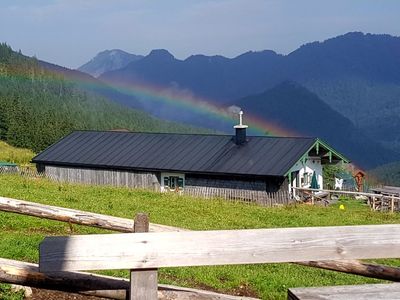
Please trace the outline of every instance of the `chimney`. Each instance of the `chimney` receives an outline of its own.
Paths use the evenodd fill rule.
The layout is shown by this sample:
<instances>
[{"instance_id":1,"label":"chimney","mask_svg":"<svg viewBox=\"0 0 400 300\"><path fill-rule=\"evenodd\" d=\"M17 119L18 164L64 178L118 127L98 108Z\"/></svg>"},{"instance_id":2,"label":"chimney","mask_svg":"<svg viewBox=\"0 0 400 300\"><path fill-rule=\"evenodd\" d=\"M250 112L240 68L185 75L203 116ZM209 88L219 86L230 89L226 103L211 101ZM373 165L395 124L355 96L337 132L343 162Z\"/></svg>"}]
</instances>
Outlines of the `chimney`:
<instances>
[{"instance_id":1,"label":"chimney","mask_svg":"<svg viewBox=\"0 0 400 300\"><path fill-rule=\"evenodd\" d=\"M239 124L234 126L235 130L235 142L237 145L241 145L245 143L246 141L246 128L248 128L248 126L247 125L243 125L242 120L243 115L243 111L240 111L239 114Z\"/></svg>"}]
</instances>

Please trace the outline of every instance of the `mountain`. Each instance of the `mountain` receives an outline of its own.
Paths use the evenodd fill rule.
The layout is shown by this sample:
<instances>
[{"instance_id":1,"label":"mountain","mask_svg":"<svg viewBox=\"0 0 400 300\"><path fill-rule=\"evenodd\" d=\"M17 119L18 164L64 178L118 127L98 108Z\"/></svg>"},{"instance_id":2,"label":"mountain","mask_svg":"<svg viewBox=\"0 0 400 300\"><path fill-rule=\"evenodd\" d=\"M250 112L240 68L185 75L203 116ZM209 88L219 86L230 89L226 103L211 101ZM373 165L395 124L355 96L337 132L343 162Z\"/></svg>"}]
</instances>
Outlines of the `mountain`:
<instances>
[{"instance_id":1,"label":"mountain","mask_svg":"<svg viewBox=\"0 0 400 300\"><path fill-rule=\"evenodd\" d=\"M312 91L336 110L348 118L371 138L378 141L383 145L394 150L400 151L400 71L400 38L387 35L377 35L357 33L348 33L348 34L319 43L314 43L306 45L288 55L286 65L286 71L292 79L299 82Z\"/></svg>"},{"instance_id":2,"label":"mountain","mask_svg":"<svg viewBox=\"0 0 400 300\"><path fill-rule=\"evenodd\" d=\"M245 111L276 125L280 127L293 128L301 135L319 137L333 146L356 164L368 168L383 164L391 161L400 159L400 154L385 149L365 135L361 130L356 128L350 120L344 117L321 100L318 96L302 86L293 82L284 82L262 93L248 96L234 102L233 104L240 107Z\"/></svg>"},{"instance_id":3,"label":"mountain","mask_svg":"<svg viewBox=\"0 0 400 300\"><path fill-rule=\"evenodd\" d=\"M91 60L87 63L78 68L79 71L87 73L95 77L97 77L106 72L111 71L122 68L132 62L137 61L143 58L143 56L131 54L121 50L117 49L111 50L106 50L99 53Z\"/></svg>"},{"instance_id":4,"label":"mountain","mask_svg":"<svg viewBox=\"0 0 400 300\"><path fill-rule=\"evenodd\" d=\"M102 81L111 83L122 82L134 85L154 85L159 87L180 89L219 104L224 104L248 95L262 92L286 80L297 82L316 94L319 98L348 119L365 134L385 147L400 153L400 71L400 38L388 35L366 34L359 32L352 32L321 42L315 42L304 45L287 55L280 55L272 51L248 52L231 59L220 56L193 55L184 60L175 59L167 50L155 50L142 59L131 63L121 69L104 73L99 77Z\"/></svg>"},{"instance_id":5,"label":"mountain","mask_svg":"<svg viewBox=\"0 0 400 300\"><path fill-rule=\"evenodd\" d=\"M0 139L14 146L28 148L36 152L40 151L72 131L79 129L97 130L126 129L138 131L175 132L198 132L202 130L189 127L172 122L167 122L154 118L143 112L128 108L96 93L93 87L97 80L86 74L66 69L59 66L42 62L13 51L10 46L0 43ZM100 88L111 90L106 85ZM85 89L86 85L90 89Z\"/></svg>"},{"instance_id":6,"label":"mountain","mask_svg":"<svg viewBox=\"0 0 400 300\"><path fill-rule=\"evenodd\" d=\"M174 86L189 90L200 97L212 99L217 102L221 103L256 92L261 91L268 86L269 80L278 70L279 63L284 57L272 51L253 52L249 52L232 59L220 56L193 55L184 60L177 59L165 49L152 50L149 55L138 61L130 63L125 67L117 70L104 73L98 78L106 82L116 83L121 81L130 84L136 84L149 83L154 85L167 87Z\"/></svg>"}]
</instances>

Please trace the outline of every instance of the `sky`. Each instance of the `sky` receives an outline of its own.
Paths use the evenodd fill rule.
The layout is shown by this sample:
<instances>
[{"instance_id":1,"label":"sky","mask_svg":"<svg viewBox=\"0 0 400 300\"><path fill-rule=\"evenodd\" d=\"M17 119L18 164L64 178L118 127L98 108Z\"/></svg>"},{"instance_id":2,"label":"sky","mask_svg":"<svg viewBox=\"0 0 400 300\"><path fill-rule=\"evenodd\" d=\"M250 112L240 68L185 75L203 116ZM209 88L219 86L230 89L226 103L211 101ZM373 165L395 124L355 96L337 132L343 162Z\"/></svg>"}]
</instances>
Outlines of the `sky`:
<instances>
[{"instance_id":1,"label":"sky","mask_svg":"<svg viewBox=\"0 0 400 300\"><path fill-rule=\"evenodd\" d=\"M36 0L0 0L0 42L6 42L15 50L21 50L24 54L67 67L76 68L93 58L97 53L107 49L120 49L135 54L147 55L152 49L166 49L179 59L184 59L193 54L218 55L233 57L248 51L272 50L286 55L305 43L323 40L352 31L359 31L373 33L383 33L400 36L400 1L395 0L213 0Z\"/></svg>"}]
</instances>

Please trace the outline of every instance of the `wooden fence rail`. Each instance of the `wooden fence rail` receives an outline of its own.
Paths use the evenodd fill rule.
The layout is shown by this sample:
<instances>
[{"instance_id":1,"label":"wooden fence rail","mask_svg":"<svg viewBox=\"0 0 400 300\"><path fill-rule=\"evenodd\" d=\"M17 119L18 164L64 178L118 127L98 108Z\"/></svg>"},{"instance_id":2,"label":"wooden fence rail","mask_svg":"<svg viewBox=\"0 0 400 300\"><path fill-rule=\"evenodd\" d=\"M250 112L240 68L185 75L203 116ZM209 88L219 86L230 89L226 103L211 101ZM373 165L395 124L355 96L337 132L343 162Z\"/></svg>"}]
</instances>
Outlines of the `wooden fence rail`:
<instances>
[{"instance_id":1,"label":"wooden fence rail","mask_svg":"<svg viewBox=\"0 0 400 300\"><path fill-rule=\"evenodd\" d=\"M372 225L368 226L355 226L271 229L211 231L149 233L74 236L70 237L47 237L40 245L40 256L39 271L44 272L52 272L86 270L118 269L135 268L137 273L143 270L143 276L148 277L149 269L163 267L195 266L240 264L312 261L350 259L359 258L363 259L374 258L397 258L400 254L400 225ZM140 297L130 297L131 300L157 300L157 284L148 284L147 280L131 281L131 289L140 289Z\"/></svg>"},{"instance_id":2,"label":"wooden fence rail","mask_svg":"<svg viewBox=\"0 0 400 300\"><path fill-rule=\"evenodd\" d=\"M38 288L80 293L80 294L91 295L107 298L125 300L127 296L126 292L130 287L129 280L126 279L81 272L62 272L47 274L40 272L37 264L23 262L19 261L0 258L0 282L14 284L23 285ZM200 290L169 285L158 284L158 299L167 300L189 300L236 300L243 299L254 300L255 298L240 297Z\"/></svg>"},{"instance_id":3,"label":"wooden fence rail","mask_svg":"<svg viewBox=\"0 0 400 300\"><path fill-rule=\"evenodd\" d=\"M4 197L0 197L0 211L4 211L11 212L48 219L71 223L106 229L122 232L134 232L134 220L99 214L90 212L71 209L47 205ZM173 231L182 231L186 229L176 227L151 223L150 226L150 231L154 232Z\"/></svg>"},{"instance_id":4,"label":"wooden fence rail","mask_svg":"<svg viewBox=\"0 0 400 300\"><path fill-rule=\"evenodd\" d=\"M303 188L299 188L293 187L293 189L301 191L314 192L323 192L328 193L328 198L333 194L338 194L354 196L363 196L367 197L368 201L367 201L370 206L372 210L376 211L389 212L395 212L400 211L400 198L393 195L388 195L372 193L358 192L345 191L339 190L325 190L319 189Z\"/></svg>"},{"instance_id":5,"label":"wooden fence rail","mask_svg":"<svg viewBox=\"0 0 400 300\"><path fill-rule=\"evenodd\" d=\"M365 225L363 226L344 226L322 227L267 229L177 232L120 234L104 235L87 235L64 237L47 237L40 245L40 271L98 270L103 269L137 268L135 269L186 266L289 262L352 259L389 258L395 258L400 257L400 225Z\"/></svg>"}]
</instances>

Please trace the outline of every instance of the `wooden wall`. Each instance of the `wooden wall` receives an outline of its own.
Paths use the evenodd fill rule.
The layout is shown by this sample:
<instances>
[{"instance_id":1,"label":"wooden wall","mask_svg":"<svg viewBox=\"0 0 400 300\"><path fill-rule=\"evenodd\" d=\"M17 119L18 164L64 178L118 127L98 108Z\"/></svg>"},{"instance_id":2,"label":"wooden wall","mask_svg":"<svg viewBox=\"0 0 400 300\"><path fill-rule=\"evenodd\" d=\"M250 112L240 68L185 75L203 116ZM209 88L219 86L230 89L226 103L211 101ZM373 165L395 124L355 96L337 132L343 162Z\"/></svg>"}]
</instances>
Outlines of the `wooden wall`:
<instances>
[{"instance_id":1,"label":"wooden wall","mask_svg":"<svg viewBox=\"0 0 400 300\"><path fill-rule=\"evenodd\" d=\"M185 177L185 187L205 187L225 189L233 189L255 191L262 191L266 192L273 193L281 191L288 191L288 186L285 178L273 177L245 177L223 176L208 175L186 174Z\"/></svg>"},{"instance_id":2,"label":"wooden wall","mask_svg":"<svg viewBox=\"0 0 400 300\"><path fill-rule=\"evenodd\" d=\"M295 199L291 199L288 189L287 180L276 178L236 178L220 176L192 175L186 173L185 180L185 186L183 190L183 194L198 197L211 198L215 197L233 201L237 201L249 203L256 203L265 206L284 205L292 203Z\"/></svg>"},{"instance_id":3,"label":"wooden wall","mask_svg":"<svg viewBox=\"0 0 400 300\"><path fill-rule=\"evenodd\" d=\"M286 180L277 178L242 178L236 177L185 174L185 184L184 189L180 193L191 196L207 198L221 198L226 200L260 204L264 206L285 205L293 202L289 194ZM161 191L160 182L160 174L153 172L139 172L119 170L109 170L46 165L39 168L44 171L46 177L59 181L97 185L126 186L124 187L150 189L156 191Z\"/></svg>"},{"instance_id":4,"label":"wooden wall","mask_svg":"<svg viewBox=\"0 0 400 300\"><path fill-rule=\"evenodd\" d=\"M160 191L160 185L158 177L159 177L156 173L148 172L138 172L119 170L111 170L69 167L59 166L52 166L48 165L43 169L47 177L61 181L77 183L81 183L95 185L101 185L122 186L134 188L139 188L150 189Z\"/></svg>"}]
</instances>

